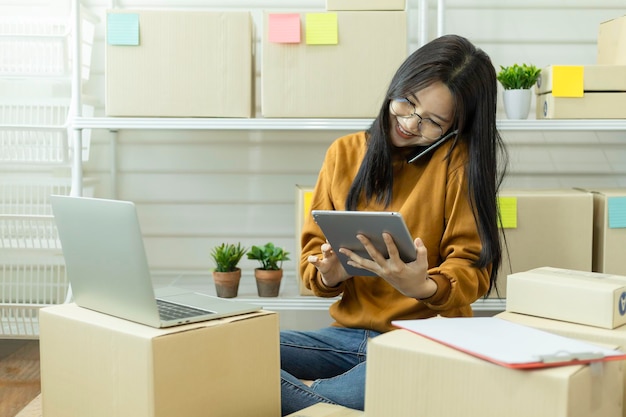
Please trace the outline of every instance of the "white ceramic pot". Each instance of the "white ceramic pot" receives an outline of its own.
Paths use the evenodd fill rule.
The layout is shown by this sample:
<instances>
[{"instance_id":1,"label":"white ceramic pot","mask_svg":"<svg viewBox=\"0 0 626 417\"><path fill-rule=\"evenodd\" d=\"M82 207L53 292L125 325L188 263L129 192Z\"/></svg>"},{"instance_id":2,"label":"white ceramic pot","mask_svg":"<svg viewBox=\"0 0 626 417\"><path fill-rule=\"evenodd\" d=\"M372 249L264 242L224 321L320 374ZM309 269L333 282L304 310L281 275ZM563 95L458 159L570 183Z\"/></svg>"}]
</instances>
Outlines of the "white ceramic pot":
<instances>
[{"instance_id":1,"label":"white ceramic pot","mask_svg":"<svg viewBox=\"0 0 626 417\"><path fill-rule=\"evenodd\" d=\"M504 106L506 114L509 119L526 119L529 115L532 93L532 89L519 89L513 90L509 89L507 90L503 90L503 94Z\"/></svg>"}]
</instances>

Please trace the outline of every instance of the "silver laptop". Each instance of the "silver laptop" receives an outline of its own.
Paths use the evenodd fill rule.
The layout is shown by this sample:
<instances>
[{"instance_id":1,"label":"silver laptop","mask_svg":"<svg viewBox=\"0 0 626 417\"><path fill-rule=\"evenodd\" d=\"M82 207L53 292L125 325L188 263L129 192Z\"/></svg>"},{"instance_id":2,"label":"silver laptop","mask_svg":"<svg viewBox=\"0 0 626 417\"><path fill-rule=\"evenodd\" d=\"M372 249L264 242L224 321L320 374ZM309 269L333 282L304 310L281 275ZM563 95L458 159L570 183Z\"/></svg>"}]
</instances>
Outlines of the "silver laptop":
<instances>
[{"instance_id":1,"label":"silver laptop","mask_svg":"<svg viewBox=\"0 0 626 417\"><path fill-rule=\"evenodd\" d=\"M71 286L74 302L79 306L153 327L166 327L242 314L259 310L263 307L234 300L220 298L177 287L166 287L154 289L150 273L135 205L127 201L53 195L50 199L66 264L66 269Z\"/></svg>"}]
</instances>

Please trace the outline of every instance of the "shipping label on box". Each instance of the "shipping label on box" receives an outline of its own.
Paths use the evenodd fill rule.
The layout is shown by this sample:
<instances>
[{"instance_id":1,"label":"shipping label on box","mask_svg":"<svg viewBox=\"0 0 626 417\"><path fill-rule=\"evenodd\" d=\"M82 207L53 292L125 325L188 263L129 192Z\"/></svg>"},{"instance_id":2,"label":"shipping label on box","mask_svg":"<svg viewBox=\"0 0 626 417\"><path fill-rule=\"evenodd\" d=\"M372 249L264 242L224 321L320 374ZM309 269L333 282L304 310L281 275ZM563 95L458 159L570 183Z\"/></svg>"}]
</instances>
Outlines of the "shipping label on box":
<instances>
[{"instance_id":1,"label":"shipping label on box","mask_svg":"<svg viewBox=\"0 0 626 417\"><path fill-rule=\"evenodd\" d=\"M326 10L331 11L372 11L376 10L380 11L387 10L405 10L406 6L406 0L326 0Z\"/></svg>"},{"instance_id":2,"label":"shipping label on box","mask_svg":"<svg viewBox=\"0 0 626 417\"><path fill-rule=\"evenodd\" d=\"M183 117L250 117L254 115L253 84L253 30L250 12L234 12L118 10L107 11L105 111L108 116Z\"/></svg>"},{"instance_id":3,"label":"shipping label on box","mask_svg":"<svg viewBox=\"0 0 626 417\"><path fill-rule=\"evenodd\" d=\"M406 11L360 11L354 12L301 13L283 15L272 13L265 13L262 62L262 112L264 117L345 118L367 118L376 116L385 98L387 89L394 74L407 55L407 34Z\"/></svg>"},{"instance_id":4,"label":"shipping label on box","mask_svg":"<svg viewBox=\"0 0 626 417\"><path fill-rule=\"evenodd\" d=\"M626 325L613 329L606 329L590 326L549 319L505 311L498 314L495 317L563 336L601 344L615 346L621 350L626 350ZM624 380L622 405L626 399L626 372L623 372ZM623 409L622 417L626 417L626 408Z\"/></svg>"},{"instance_id":5,"label":"shipping label on box","mask_svg":"<svg viewBox=\"0 0 626 417\"><path fill-rule=\"evenodd\" d=\"M626 65L626 15L607 21L601 23L598 30L597 51L597 63L604 65Z\"/></svg>"},{"instance_id":6,"label":"shipping label on box","mask_svg":"<svg viewBox=\"0 0 626 417\"><path fill-rule=\"evenodd\" d=\"M583 97L557 97L550 93L541 94L536 96L536 119L621 119L626 118L626 92L589 92L584 94Z\"/></svg>"},{"instance_id":7,"label":"shipping label on box","mask_svg":"<svg viewBox=\"0 0 626 417\"><path fill-rule=\"evenodd\" d=\"M389 416L400 417L429 416L506 417L610 417L622 416L623 370L621 361L603 362L601 372L596 372L588 365L564 366L522 371L497 365L478 358L405 330L396 330L371 339L368 345L368 358L366 376L365 417ZM490 398L484 398L487 391Z\"/></svg>"},{"instance_id":8,"label":"shipping label on box","mask_svg":"<svg viewBox=\"0 0 626 417\"><path fill-rule=\"evenodd\" d=\"M498 272L498 293L492 292L491 297L506 297L507 289L506 280L508 274L525 271L547 265L568 269L591 271L592 266L593 230L593 196L571 189L522 190L502 189L498 198L498 204L507 245L504 251L501 268Z\"/></svg>"},{"instance_id":9,"label":"shipping label on box","mask_svg":"<svg viewBox=\"0 0 626 417\"><path fill-rule=\"evenodd\" d=\"M280 415L279 334L277 313L261 312L163 329L153 328L78 307L74 304L65 304L41 309L40 317L41 386L43 402L43 413L48 417L103 417L118 416L151 417L223 415L273 417ZM245 393L245 401L240 400Z\"/></svg>"},{"instance_id":10,"label":"shipping label on box","mask_svg":"<svg viewBox=\"0 0 626 417\"><path fill-rule=\"evenodd\" d=\"M537 94L551 93L555 97L582 97L584 92L609 92L626 91L626 65L582 65L578 66L572 65L552 65L542 69L538 80L536 84L536 90Z\"/></svg>"},{"instance_id":11,"label":"shipping label on box","mask_svg":"<svg viewBox=\"0 0 626 417\"><path fill-rule=\"evenodd\" d=\"M565 321L592 326L612 329L626 324L626 276L613 275L548 267L544 267L509 275L507 281L507 292L506 311Z\"/></svg>"}]
</instances>

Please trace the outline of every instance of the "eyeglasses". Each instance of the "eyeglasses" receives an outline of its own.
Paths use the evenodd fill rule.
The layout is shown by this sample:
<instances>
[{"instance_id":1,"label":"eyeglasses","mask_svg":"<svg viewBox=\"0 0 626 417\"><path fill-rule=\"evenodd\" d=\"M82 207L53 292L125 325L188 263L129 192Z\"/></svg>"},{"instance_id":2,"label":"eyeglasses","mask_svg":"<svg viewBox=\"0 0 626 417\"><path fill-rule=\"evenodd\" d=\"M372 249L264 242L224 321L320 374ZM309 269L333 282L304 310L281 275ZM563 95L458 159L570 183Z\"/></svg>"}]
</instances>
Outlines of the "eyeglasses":
<instances>
[{"instance_id":1,"label":"eyeglasses","mask_svg":"<svg viewBox=\"0 0 626 417\"><path fill-rule=\"evenodd\" d=\"M417 123L417 132L412 131L412 133L420 134L424 138L434 140L438 139L442 136L444 132L442 127L431 119L429 118L422 118L416 111L415 105L406 98L396 98L391 100L391 111L396 116L405 119L410 119L416 117L419 119Z\"/></svg>"}]
</instances>

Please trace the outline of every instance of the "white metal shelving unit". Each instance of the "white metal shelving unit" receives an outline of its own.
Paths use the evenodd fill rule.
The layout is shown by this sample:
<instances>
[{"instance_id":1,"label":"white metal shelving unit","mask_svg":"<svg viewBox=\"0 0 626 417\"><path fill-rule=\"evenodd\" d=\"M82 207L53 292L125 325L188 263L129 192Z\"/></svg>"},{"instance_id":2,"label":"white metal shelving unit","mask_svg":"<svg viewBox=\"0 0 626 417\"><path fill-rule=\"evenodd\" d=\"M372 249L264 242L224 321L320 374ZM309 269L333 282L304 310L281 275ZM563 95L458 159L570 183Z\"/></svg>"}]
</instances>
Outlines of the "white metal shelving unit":
<instances>
[{"instance_id":1,"label":"white metal shelving unit","mask_svg":"<svg viewBox=\"0 0 626 417\"><path fill-rule=\"evenodd\" d=\"M137 130L181 129L186 130L343 130L350 131L368 128L372 121L371 119L282 119L260 118L238 119L202 118L128 118L102 117L96 118L80 117L73 120L73 128L82 129ZM498 120L498 128L502 131L626 131L626 119L582 119L570 120L564 119L556 120Z\"/></svg>"},{"instance_id":2,"label":"white metal shelving unit","mask_svg":"<svg viewBox=\"0 0 626 417\"><path fill-rule=\"evenodd\" d=\"M78 81L89 77L89 60L87 56L84 66L74 67L78 55L73 48L74 42L85 51L91 51L96 20L88 14L83 15L78 25L84 29L82 37L76 37L75 25L70 16L32 16L27 13L19 16L3 15L0 19L0 125L0 258L0 338L38 338L38 312L41 307L65 302L69 288L62 252L48 198L52 194L68 194L72 193L71 162L74 158L82 162L89 157L89 130L85 130L85 146L72 147L68 133L76 108L72 107L70 86L75 70ZM86 108L84 114L93 114Z\"/></svg>"}]
</instances>

